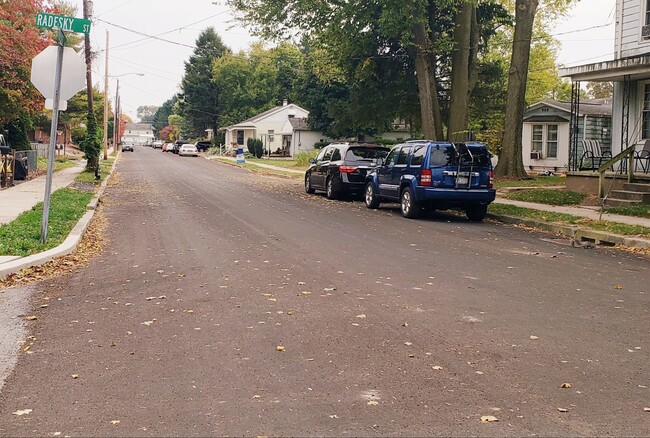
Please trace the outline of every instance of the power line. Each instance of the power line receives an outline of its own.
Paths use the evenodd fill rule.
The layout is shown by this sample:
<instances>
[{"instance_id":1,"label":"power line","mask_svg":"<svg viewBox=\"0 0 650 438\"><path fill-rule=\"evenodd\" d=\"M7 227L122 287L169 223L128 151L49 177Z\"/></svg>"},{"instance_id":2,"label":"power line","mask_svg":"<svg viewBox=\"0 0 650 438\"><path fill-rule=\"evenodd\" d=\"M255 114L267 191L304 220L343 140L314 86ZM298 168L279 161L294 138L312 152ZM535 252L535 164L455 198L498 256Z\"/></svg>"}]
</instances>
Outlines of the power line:
<instances>
[{"instance_id":1,"label":"power line","mask_svg":"<svg viewBox=\"0 0 650 438\"><path fill-rule=\"evenodd\" d=\"M119 25L103 20L98 18L97 20L106 24L119 28L123 30L147 37L149 39L153 39L165 42L172 44L189 48L193 49L196 47L174 41L169 40L157 37L158 36L149 35L142 32L138 31Z\"/></svg>"}]
</instances>

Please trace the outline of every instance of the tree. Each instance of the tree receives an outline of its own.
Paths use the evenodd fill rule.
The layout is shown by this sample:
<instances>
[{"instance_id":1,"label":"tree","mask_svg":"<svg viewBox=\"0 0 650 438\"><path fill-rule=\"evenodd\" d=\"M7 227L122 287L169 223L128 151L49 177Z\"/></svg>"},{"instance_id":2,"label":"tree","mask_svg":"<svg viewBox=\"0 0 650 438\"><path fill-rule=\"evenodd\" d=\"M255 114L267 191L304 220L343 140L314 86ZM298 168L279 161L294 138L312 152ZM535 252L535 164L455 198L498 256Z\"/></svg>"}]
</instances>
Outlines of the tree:
<instances>
[{"instance_id":1,"label":"tree","mask_svg":"<svg viewBox=\"0 0 650 438\"><path fill-rule=\"evenodd\" d=\"M613 82L588 82L586 86L587 90L588 96L593 99L612 98L613 94Z\"/></svg>"},{"instance_id":2,"label":"tree","mask_svg":"<svg viewBox=\"0 0 650 438\"><path fill-rule=\"evenodd\" d=\"M164 128L168 125L168 117L173 113L174 107L177 103L178 98L175 94L173 97L164 102L162 106L157 109L153 118L152 122L154 133L158 133Z\"/></svg>"},{"instance_id":3,"label":"tree","mask_svg":"<svg viewBox=\"0 0 650 438\"><path fill-rule=\"evenodd\" d=\"M36 27L34 18L37 12L51 10L46 8L41 0L2 0L0 10L0 126L10 121L36 113L42 109L44 100L40 94L32 85L30 81L31 62L32 58L51 43L48 35L39 31Z\"/></svg>"},{"instance_id":4,"label":"tree","mask_svg":"<svg viewBox=\"0 0 650 438\"><path fill-rule=\"evenodd\" d=\"M201 137L205 135L205 130L209 128L216 133L219 127L218 123L219 91L213 80L212 65L214 61L230 51L224 44L219 36L211 26L200 34L196 41L196 47L189 59L185 64L185 74L181 83L181 95L179 108L187 123L192 135L196 137Z\"/></svg>"},{"instance_id":5,"label":"tree","mask_svg":"<svg viewBox=\"0 0 650 438\"><path fill-rule=\"evenodd\" d=\"M137 109L137 116L140 120L141 123L153 123L155 119L155 116L159 108L158 106L150 105L143 106L139 106Z\"/></svg>"},{"instance_id":6,"label":"tree","mask_svg":"<svg viewBox=\"0 0 650 438\"><path fill-rule=\"evenodd\" d=\"M525 98L529 59L534 20L538 5L538 0L516 0L515 27L512 54L508 78L508 90L502 151L495 172L496 177L526 178L527 174L523 166L522 153L522 136L523 116L525 108Z\"/></svg>"},{"instance_id":7,"label":"tree","mask_svg":"<svg viewBox=\"0 0 650 438\"><path fill-rule=\"evenodd\" d=\"M159 130L158 135L159 135L159 139L167 142L175 140L174 134L173 133L174 129L172 125L168 125Z\"/></svg>"}]
</instances>

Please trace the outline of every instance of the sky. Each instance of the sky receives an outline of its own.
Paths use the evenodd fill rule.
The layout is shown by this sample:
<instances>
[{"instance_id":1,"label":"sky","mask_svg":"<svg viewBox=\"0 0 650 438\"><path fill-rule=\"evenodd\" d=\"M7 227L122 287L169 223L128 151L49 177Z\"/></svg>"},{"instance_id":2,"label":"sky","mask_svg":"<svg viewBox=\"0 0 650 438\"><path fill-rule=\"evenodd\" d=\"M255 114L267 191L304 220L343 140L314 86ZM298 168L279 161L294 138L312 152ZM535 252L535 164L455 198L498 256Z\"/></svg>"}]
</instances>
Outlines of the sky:
<instances>
[{"instance_id":1,"label":"sky","mask_svg":"<svg viewBox=\"0 0 650 438\"><path fill-rule=\"evenodd\" d=\"M135 121L137 108L143 105L160 105L179 91L179 85L184 72L184 62L188 60L197 37L207 26L213 26L227 46L235 51L244 50L255 40L242 25L238 24L224 1L204 0L94 0L93 26L90 34L92 47L98 54L93 66L93 82L104 89L106 32L109 31L109 93L114 99L117 80L119 75L120 93L123 111ZM558 63L567 66L586 64L613 58L614 40L615 0L580 0L569 15L559 20L552 32L561 43L561 48L558 54ZM77 17L82 17L82 0L70 0L78 9ZM135 32L156 36L165 40L147 38Z\"/></svg>"}]
</instances>

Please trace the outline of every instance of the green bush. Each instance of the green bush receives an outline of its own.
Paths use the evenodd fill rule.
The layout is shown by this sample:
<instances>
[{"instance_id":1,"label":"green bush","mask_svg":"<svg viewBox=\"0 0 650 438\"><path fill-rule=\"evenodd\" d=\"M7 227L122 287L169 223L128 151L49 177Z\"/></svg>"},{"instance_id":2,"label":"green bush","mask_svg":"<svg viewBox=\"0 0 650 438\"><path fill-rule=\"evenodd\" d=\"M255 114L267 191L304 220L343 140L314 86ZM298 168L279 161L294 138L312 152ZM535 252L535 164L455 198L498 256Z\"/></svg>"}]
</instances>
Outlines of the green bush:
<instances>
[{"instance_id":1,"label":"green bush","mask_svg":"<svg viewBox=\"0 0 650 438\"><path fill-rule=\"evenodd\" d=\"M263 144L261 140L259 139L249 138L247 141L247 148L250 154L255 157L260 159L263 155Z\"/></svg>"},{"instance_id":2,"label":"green bush","mask_svg":"<svg viewBox=\"0 0 650 438\"><path fill-rule=\"evenodd\" d=\"M315 150L313 151L305 152L301 152L296 155L295 156L295 160L297 165L302 166L307 166L310 164L309 161L310 158L315 158L318 154L319 150Z\"/></svg>"},{"instance_id":3,"label":"green bush","mask_svg":"<svg viewBox=\"0 0 650 438\"><path fill-rule=\"evenodd\" d=\"M388 146L392 146L404 142L401 140L390 139L380 138L375 138L372 142L372 143L377 144Z\"/></svg>"}]
</instances>

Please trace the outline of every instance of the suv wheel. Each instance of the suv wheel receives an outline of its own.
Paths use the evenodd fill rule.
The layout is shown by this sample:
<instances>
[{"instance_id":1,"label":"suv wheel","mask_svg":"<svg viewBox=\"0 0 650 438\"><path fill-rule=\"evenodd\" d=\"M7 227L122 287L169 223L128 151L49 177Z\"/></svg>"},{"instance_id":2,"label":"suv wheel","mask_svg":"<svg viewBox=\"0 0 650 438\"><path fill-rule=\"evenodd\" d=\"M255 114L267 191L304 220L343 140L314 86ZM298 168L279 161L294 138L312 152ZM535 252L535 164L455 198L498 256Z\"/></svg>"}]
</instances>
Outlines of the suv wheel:
<instances>
[{"instance_id":1,"label":"suv wheel","mask_svg":"<svg viewBox=\"0 0 650 438\"><path fill-rule=\"evenodd\" d=\"M407 218L416 218L420 214L421 210L420 205L415 202L411 188L406 187L402 192L400 197L401 209L402 215Z\"/></svg>"},{"instance_id":2,"label":"suv wheel","mask_svg":"<svg viewBox=\"0 0 650 438\"><path fill-rule=\"evenodd\" d=\"M475 222L480 222L486 217L487 213L487 205L481 204L476 204L469 206L466 210L466 215L470 221Z\"/></svg>"},{"instance_id":3,"label":"suv wheel","mask_svg":"<svg viewBox=\"0 0 650 438\"><path fill-rule=\"evenodd\" d=\"M326 197L331 200L336 199L337 195L337 193L334 188L334 183L333 179L335 179L331 176L328 176L326 182Z\"/></svg>"},{"instance_id":4,"label":"suv wheel","mask_svg":"<svg viewBox=\"0 0 650 438\"><path fill-rule=\"evenodd\" d=\"M365 195L365 199L366 207L372 209L378 209L380 202L380 200L374 188L374 184L371 182L366 183Z\"/></svg>"},{"instance_id":5,"label":"suv wheel","mask_svg":"<svg viewBox=\"0 0 650 438\"><path fill-rule=\"evenodd\" d=\"M311 177L310 173L307 173L305 176L305 192L308 194L313 194L315 193L315 189L312 187L311 182Z\"/></svg>"}]
</instances>

